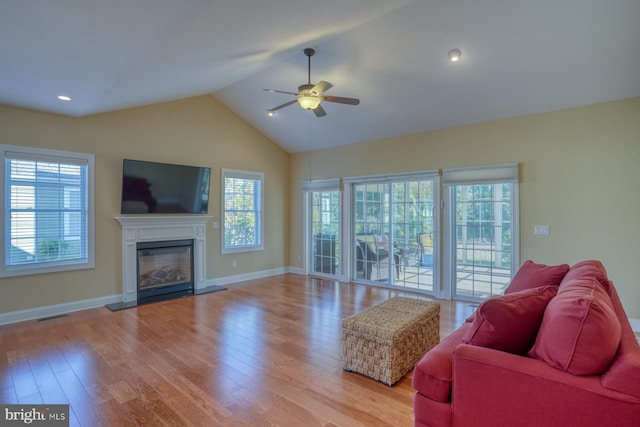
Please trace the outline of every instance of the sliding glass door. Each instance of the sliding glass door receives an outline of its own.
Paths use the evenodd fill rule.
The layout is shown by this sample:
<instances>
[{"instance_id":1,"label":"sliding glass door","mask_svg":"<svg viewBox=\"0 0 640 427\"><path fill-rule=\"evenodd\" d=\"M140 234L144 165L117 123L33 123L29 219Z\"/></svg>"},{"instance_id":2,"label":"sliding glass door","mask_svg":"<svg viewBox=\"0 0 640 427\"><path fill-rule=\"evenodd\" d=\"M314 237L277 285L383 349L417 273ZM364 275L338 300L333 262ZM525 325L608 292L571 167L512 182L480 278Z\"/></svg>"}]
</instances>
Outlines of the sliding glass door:
<instances>
[{"instance_id":1,"label":"sliding glass door","mask_svg":"<svg viewBox=\"0 0 640 427\"><path fill-rule=\"evenodd\" d=\"M447 210L448 224L447 231L448 241L448 272L453 298L474 301L481 301L494 295L499 295L503 293L519 263L518 238L519 233L518 220L518 172L517 165L505 165L493 167L445 171L444 176L445 185L448 189L449 202Z\"/></svg>"},{"instance_id":2,"label":"sliding glass door","mask_svg":"<svg viewBox=\"0 0 640 427\"><path fill-rule=\"evenodd\" d=\"M302 183L306 202L306 270L312 274L390 287L415 290L443 298L481 301L493 295L502 294L519 264L518 164L442 170L442 182L445 197L440 197L440 173L428 172L336 179ZM441 229L440 212L444 212L445 222Z\"/></svg>"},{"instance_id":3,"label":"sliding glass door","mask_svg":"<svg viewBox=\"0 0 640 427\"><path fill-rule=\"evenodd\" d=\"M437 214L434 206L437 195L437 174L409 176L394 176L351 183L352 205L351 243L353 247L352 254L352 280L370 282L387 286L394 286L414 289L429 293L435 293L437 262Z\"/></svg>"},{"instance_id":4,"label":"sliding glass door","mask_svg":"<svg viewBox=\"0 0 640 427\"><path fill-rule=\"evenodd\" d=\"M341 196L340 188L333 185L328 188L318 188L307 193L309 206L308 211L309 236L308 236L310 260L309 265L312 274L324 276L338 276L341 272L340 264Z\"/></svg>"}]
</instances>

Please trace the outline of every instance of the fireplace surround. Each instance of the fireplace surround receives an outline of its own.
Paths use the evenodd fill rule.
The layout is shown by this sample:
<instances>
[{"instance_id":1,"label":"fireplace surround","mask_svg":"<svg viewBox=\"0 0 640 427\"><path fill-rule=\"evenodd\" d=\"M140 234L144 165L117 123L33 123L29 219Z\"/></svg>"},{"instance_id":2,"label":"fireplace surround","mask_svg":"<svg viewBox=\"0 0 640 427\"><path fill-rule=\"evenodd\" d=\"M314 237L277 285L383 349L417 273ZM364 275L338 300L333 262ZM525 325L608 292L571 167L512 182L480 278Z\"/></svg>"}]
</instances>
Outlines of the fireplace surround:
<instances>
[{"instance_id":1,"label":"fireplace surround","mask_svg":"<svg viewBox=\"0 0 640 427\"><path fill-rule=\"evenodd\" d=\"M192 241L192 293L197 293L206 289L206 225L212 217L204 215L138 215L134 216L122 216L114 218L120 223L122 231L122 282L124 303L131 305L138 305L138 249L140 243L143 248L148 242Z\"/></svg>"}]
</instances>

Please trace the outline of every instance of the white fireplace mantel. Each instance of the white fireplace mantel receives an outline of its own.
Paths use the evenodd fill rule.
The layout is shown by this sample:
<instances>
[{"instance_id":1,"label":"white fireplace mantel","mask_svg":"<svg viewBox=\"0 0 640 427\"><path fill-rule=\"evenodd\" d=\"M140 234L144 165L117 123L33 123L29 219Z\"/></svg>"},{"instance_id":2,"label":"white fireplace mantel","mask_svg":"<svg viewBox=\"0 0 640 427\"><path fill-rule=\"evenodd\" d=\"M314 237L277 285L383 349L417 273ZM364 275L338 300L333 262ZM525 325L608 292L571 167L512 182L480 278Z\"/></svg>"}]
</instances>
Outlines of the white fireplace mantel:
<instances>
[{"instance_id":1,"label":"white fireplace mantel","mask_svg":"<svg viewBox=\"0 0 640 427\"><path fill-rule=\"evenodd\" d=\"M138 215L134 216L122 216L114 218L120 223L122 230L122 256L123 292L124 302L137 302L137 243L142 242L193 239L194 255L194 287L196 291L201 290L206 287L206 224L213 217L202 215Z\"/></svg>"}]
</instances>

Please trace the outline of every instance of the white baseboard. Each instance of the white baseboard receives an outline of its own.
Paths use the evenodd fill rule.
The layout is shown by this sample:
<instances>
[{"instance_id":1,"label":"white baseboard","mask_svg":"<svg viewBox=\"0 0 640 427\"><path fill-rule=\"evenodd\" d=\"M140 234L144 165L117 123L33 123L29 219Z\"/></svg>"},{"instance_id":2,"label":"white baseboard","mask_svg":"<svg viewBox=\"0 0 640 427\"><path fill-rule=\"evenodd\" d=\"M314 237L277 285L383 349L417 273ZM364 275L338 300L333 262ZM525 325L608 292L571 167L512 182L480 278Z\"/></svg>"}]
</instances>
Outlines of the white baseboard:
<instances>
[{"instance_id":1,"label":"white baseboard","mask_svg":"<svg viewBox=\"0 0 640 427\"><path fill-rule=\"evenodd\" d=\"M640 319L629 318L629 321L633 330L636 334L640 334Z\"/></svg>"},{"instance_id":2,"label":"white baseboard","mask_svg":"<svg viewBox=\"0 0 640 427\"><path fill-rule=\"evenodd\" d=\"M123 301L123 295L113 295L110 296L72 302L16 311L5 313L0 313L0 325L2 325L24 321L62 315L73 312L102 306Z\"/></svg>"},{"instance_id":3,"label":"white baseboard","mask_svg":"<svg viewBox=\"0 0 640 427\"><path fill-rule=\"evenodd\" d=\"M223 286L243 281L259 279L268 277L276 275L284 274L289 272L289 268L276 268L278 269L267 270L256 272L242 274L206 280L206 287L213 285L219 286Z\"/></svg>"},{"instance_id":4,"label":"white baseboard","mask_svg":"<svg viewBox=\"0 0 640 427\"><path fill-rule=\"evenodd\" d=\"M306 274L305 269L300 267L288 267L288 272L290 273L304 275Z\"/></svg>"}]
</instances>

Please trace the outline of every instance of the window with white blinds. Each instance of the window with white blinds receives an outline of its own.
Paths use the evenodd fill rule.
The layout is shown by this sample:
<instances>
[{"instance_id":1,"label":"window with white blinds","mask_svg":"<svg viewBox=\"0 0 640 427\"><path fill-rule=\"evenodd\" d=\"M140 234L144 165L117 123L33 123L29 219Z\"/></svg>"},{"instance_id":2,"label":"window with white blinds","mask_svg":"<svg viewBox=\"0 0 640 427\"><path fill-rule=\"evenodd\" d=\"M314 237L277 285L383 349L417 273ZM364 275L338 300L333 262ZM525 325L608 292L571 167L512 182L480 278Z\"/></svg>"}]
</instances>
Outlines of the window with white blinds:
<instances>
[{"instance_id":1,"label":"window with white blinds","mask_svg":"<svg viewBox=\"0 0 640 427\"><path fill-rule=\"evenodd\" d=\"M2 145L3 160L1 174L4 192L3 203L3 259L1 276L14 276L94 267L93 220L93 155L15 146Z\"/></svg>"},{"instance_id":2,"label":"window with white blinds","mask_svg":"<svg viewBox=\"0 0 640 427\"><path fill-rule=\"evenodd\" d=\"M228 253L260 250L264 249L263 236L263 187L264 177L263 173L226 169L222 169L222 216L223 220L222 245L222 253Z\"/></svg>"}]
</instances>

